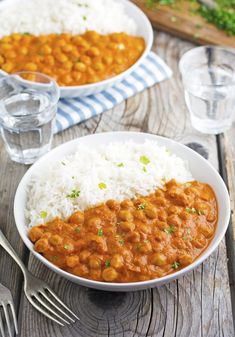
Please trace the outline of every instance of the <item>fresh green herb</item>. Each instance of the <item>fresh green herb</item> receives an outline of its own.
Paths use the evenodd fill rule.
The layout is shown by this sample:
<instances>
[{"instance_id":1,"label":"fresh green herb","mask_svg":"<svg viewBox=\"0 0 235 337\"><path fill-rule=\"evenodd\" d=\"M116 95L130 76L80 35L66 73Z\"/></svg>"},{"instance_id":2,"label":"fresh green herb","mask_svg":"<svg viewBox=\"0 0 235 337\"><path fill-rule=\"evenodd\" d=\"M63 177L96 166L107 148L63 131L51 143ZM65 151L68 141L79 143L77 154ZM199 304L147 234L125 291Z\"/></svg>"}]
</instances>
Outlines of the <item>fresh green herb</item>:
<instances>
[{"instance_id":1,"label":"fresh green herb","mask_svg":"<svg viewBox=\"0 0 235 337\"><path fill-rule=\"evenodd\" d=\"M73 249L73 245L69 244L65 244L64 247L64 249L68 250L72 250Z\"/></svg>"},{"instance_id":2,"label":"fresh green herb","mask_svg":"<svg viewBox=\"0 0 235 337\"><path fill-rule=\"evenodd\" d=\"M80 227L77 227L73 230L77 233L80 233L80 229L81 231Z\"/></svg>"},{"instance_id":3,"label":"fresh green herb","mask_svg":"<svg viewBox=\"0 0 235 337\"><path fill-rule=\"evenodd\" d=\"M32 35L28 32L24 32L23 35L28 36Z\"/></svg>"},{"instance_id":4,"label":"fresh green herb","mask_svg":"<svg viewBox=\"0 0 235 337\"><path fill-rule=\"evenodd\" d=\"M162 180L164 184L166 181L166 177L163 177Z\"/></svg>"},{"instance_id":5,"label":"fresh green herb","mask_svg":"<svg viewBox=\"0 0 235 337\"><path fill-rule=\"evenodd\" d=\"M119 163L118 165L117 163L117 167L124 167L124 164L123 163Z\"/></svg>"},{"instance_id":6,"label":"fresh green herb","mask_svg":"<svg viewBox=\"0 0 235 337\"><path fill-rule=\"evenodd\" d=\"M71 194L69 194L65 197L74 199L78 197L79 197L80 193L80 190L73 189Z\"/></svg>"},{"instance_id":7,"label":"fresh green herb","mask_svg":"<svg viewBox=\"0 0 235 337\"><path fill-rule=\"evenodd\" d=\"M98 184L98 187L102 190L107 188L107 185L103 182L102 182Z\"/></svg>"},{"instance_id":8,"label":"fresh green herb","mask_svg":"<svg viewBox=\"0 0 235 337\"><path fill-rule=\"evenodd\" d=\"M65 166L67 165L63 162L60 163Z\"/></svg>"},{"instance_id":9,"label":"fresh green herb","mask_svg":"<svg viewBox=\"0 0 235 337\"><path fill-rule=\"evenodd\" d=\"M180 263L176 261L171 265L173 269L178 269L180 265Z\"/></svg>"},{"instance_id":10,"label":"fresh green herb","mask_svg":"<svg viewBox=\"0 0 235 337\"><path fill-rule=\"evenodd\" d=\"M144 155L142 155L142 157L141 155L139 159L142 164L147 165L151 162L150 161L148 157Z\"/></svg>"},{"instance_id":11,"label":"fresh green herb","mask_svg":"<svg viewBox=\"0 0 235 337\"><path fill-rule=\"evenodd\" d=\"M43 219L45 219L47 216L49 214L45 211L41 211L40 213L40 217Z\"/></svg>"},{"instance_id":12,"label":"fresh green herb","mask_svg":"<svg viewBox=\"0 0 235 337\"><path fill-rule=\"evenodd\" d=\"M118 242L122 245L124 244L124 240L122 239L121 238Z\"/></svg>"},{"instance_id":13,"label":"fresh green herb","mask_svg":"<svg viewBox=\"0 0 235 337\"><path fill-rule=\"evenodd\" d=\"M75 176L72 176L72 179L75 179Z\"/></svg>"},{"instance_id":14,"label":"fresh green herb","mask_svg":"<svg viewBox=\"0 0 235 337\"><path fill-rule=\"evenodd\" d=\"M83 16L83 20L86 21L87 19L87 17L85 16Z\"/></svg>"},{"instance_id":15,"label":"fresh green herb","mask_svg":"<svg viewBox=\"0 0 235 337\"><path fill-rule=\"evenodd\" d=\"M51 259L52 262L57 262L59 259L59 257L57 256L52 256Z\"/></svg>"},{"instance_id":16,"label":"fresh green herb","mask_svg":"<svg viewBox=\"0 0 235 337\"><path fill-rule=\"evenodd\" d=\"M145 239L143 242L146 244L149 243L149 240Z\"/></svg>"},{"instance_id":17,"label":"fresh green herb","mask_svg":"<svg viewBox=\"0 0 235 337\"><path fill-rule=\"evenodd\" d=\"M78 63L82 60L80 58L77 58L76 62Z\"/></svg>"},{"instance_id":18,"label":"fresh green herb","mask_svg":"<svg viewBox=\"0 0 235 337\"><path fill-rule=\"evenodd\" d=\"M106 260L105 263L105 267L110 267L110 264L111 266L110 260Z\"/></svg>"},{"instance_id":19,"label":"fresh green herb","mask_svg":"<svg viewBox=\"0 0 235 337\"><path fill-rule=\"evenodd\" d=\"M187 188L190 187L191 187L192 184L188 182L183 185Z\"/></svg>"},{"instance_id":20,"label":"fresh green herb","mask_svg":"<svg viewBox=\"0 0 235 337\"><path fill-rule=\"evenodd\" d=\"M146 174L147 170L146 166L143 166L143 170Z\"/></svg>"},{"instance_id":21,"label":"fresh green herb","mask_svg":"<svg viewBox=\"0 0 235 337\"><path fill-rule=\"evenodd\" d=\"M103 231L104 230L100 229L98 231L98 236L101 236L99 237L103 236Z\"/></svg>"},{"instance_id":22,"label":"fresh green herb","mask_svg":"<svg viewBox=\"0 0 235 337\"><path fill-rule=\"evenodd\" d=\"M185 209L187 213L192 214L204 215L204 211L193 208L186 207Z\"/></svg>"},{"instance_id":23,"label":"fresh green herb","mask_svg":"<svg viewBox=\"0 0 235 337\"><path fill-rule=\"evenodd\" d=\"M142 204L139 204L137 208L140 210L141 210L145 209L146 205L145 203L140 203Z\"/></svg>"},{"instance_id":24,"label":"fresh green herb","mask_svg":"<svg viewBox=\"0 0 235 337\"><path fill-rule=\"evenodd\" d=\"M170 226L164 229L164 232L168 234L173 234L175 231L175 226L171 225Z\"/></svg>"}]
</instances>

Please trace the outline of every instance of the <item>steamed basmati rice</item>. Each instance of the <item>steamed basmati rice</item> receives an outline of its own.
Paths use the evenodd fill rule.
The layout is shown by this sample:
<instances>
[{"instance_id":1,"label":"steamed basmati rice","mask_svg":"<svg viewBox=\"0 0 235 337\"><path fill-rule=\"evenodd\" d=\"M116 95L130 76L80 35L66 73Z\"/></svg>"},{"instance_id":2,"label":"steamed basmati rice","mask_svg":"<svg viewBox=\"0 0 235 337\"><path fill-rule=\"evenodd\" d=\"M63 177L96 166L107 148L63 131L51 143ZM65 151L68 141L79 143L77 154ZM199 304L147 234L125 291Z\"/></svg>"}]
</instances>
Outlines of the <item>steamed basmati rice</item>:
<instances>
[{"instance_id":1,"label":"steamed basmati rice","mask_svg":"<svg viewBox=\"0 0 235 337\"><path fill-rule=\"evenodd\" d=\"M29 33L35 35L44 35L53 33L60 34L65 32L73 34L81 34L88 30L94 30L102 34L108 34L114 32L125 32L134 35L136 34L136 24L133 19L125 13L124 6L117 0L33 0L19 0L8 3L7 6L0 7L0 37L6 36L16 32L19 33Z\"/></svg>"},{"instance_id":2,"label":"steamed basmati rice","mask_svg":"<svg viewBox=\"0 0 235 337\"><path fill-rule=\"evenodd\" d=\"M109 199L122 200L128 198L133 198L139 195L147 195L163 185L165 181L168 181L173 178L182 183L193 180L187 162L169 152L167 148L160 146L154 141L147 141L146 139L145 143L139 144L132 141L113 143L103 147L98 147L94 149L89 148L83 145L79 145L75 153L60 160L56 163L48 170L48 167L37 176L34 176L31 181L28 192L28 198L26 210L26 216L30 226L46 222L57 216L65 219L77 210L83 210L106 201ZM73 198L69 197L75 191L80 191L79 197Z\"/></svg>"}]
</instances>

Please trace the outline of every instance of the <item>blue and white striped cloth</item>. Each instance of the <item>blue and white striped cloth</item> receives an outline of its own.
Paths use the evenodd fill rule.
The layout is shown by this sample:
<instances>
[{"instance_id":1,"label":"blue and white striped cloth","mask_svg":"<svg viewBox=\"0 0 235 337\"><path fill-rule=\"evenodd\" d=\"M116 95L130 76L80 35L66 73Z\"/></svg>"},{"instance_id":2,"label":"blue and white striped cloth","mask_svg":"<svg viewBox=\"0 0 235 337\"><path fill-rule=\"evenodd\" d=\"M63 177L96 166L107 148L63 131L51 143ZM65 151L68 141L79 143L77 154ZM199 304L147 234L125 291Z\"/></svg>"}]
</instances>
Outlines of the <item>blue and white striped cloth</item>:
<instances>
[{"instance_id":1,"label":"blue and white striped cloth","mask_svg":"<svg viewBox=\"0 0 235 337\"><path fill-rule=\"evenodd\" d=\"M121 82L109 89L98 94L85 97L71 98L66 99L64 98L59 101L57 116L56 120L55 133L57 133L69 127L79 123L92 117L100 114L112 108L126 99L150 87L159 82L169 78L172 74L171 70L160 57L153 52L150 52L149 54L139 66L138 68L129 75Z\"/></svg>"}]
</instances>

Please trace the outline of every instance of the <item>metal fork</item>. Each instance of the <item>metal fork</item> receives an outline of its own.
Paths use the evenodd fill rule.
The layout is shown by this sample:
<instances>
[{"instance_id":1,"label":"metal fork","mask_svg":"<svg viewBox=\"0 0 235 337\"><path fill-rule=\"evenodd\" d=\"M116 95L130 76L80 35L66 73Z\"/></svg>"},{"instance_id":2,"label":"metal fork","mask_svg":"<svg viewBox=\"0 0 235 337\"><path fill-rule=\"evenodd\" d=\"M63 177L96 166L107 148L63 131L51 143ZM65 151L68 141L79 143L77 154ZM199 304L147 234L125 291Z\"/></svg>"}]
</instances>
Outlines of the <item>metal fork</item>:
<instances>
[{"instance_id":1,"label":"metal fork","mask_svg":"<svg viewBox=\"0 0 235 337\"><path fill-rule=\"evenodd\" d=\"M27 298L32 305L39 311L47 317L59 324L63 326L66 324L74 323L76 318L78 321L79 319L60 299L48 285L43 281L35 277L27 270L25 266L16 253L0 229L0 244L11 256L17 263L20 267L23 273L24 277L24 291Z\"/></svg>"},{"instance_id":2,"label":"metal fork","mask_svg":"<svg viewBox=\"0 0 235 337\"><path fill-rule=\"evenodd\" d=\"M0 283L0 308L2 308L3 314L4 314L7 327L8 333L10 337L13 337L11 326L11 322L9 315L9 311L11 311L11 315L13 319L16 334L18 334L18 329L16 316L14 306L12 295L9 289L4 286ZM6 336L4 327L3 320L0 313L0 335L4 337Z\"/></svg>"}]
</instances>

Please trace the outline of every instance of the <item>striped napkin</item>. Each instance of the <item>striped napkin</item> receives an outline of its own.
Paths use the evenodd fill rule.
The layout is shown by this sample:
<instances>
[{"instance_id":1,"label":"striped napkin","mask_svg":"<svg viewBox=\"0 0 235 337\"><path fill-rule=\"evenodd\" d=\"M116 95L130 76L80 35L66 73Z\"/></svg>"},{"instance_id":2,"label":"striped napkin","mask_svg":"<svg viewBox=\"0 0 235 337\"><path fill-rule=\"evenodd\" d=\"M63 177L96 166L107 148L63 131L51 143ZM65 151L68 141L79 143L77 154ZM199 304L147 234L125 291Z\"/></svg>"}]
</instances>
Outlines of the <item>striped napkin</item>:
<instances>
[{"instance_id":1,"label":"striped napkin","mask_svg":"<svg viewBox=\"0 0 235 337\"><path fill-rule=\"evenodd\" d=\"M148 56L143 61L136 70L126 77L123 81L104 91L98 94L92 95L86 97L68 98L69 99L63 98L59 100L55 129L55 133L57 133L92 117L100 114L112 108L126 99L150 87L159 82L169 78L172 74L171 70L160 57L153 52L150 52Z\"/></svg>"}]
</instances>

